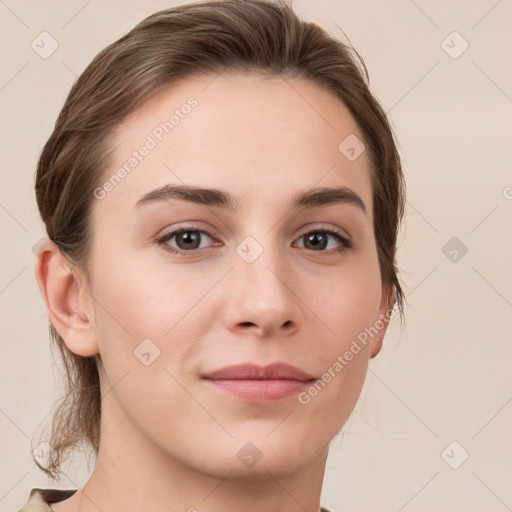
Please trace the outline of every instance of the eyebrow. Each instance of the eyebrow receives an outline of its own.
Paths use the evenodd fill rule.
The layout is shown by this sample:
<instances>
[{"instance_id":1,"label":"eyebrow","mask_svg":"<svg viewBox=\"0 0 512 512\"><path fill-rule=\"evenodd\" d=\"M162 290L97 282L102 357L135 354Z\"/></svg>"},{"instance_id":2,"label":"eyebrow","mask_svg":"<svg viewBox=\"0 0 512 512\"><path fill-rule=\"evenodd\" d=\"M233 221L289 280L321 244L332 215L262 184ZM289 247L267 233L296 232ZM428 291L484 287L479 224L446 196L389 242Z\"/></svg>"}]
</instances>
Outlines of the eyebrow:
<instances>
[{"instance_id":1,"label":"eyebrow","mask_svg":"<svg viewBox=\"0 0 512 512\"><path fill-rule=\"evenodd\" d=\"M179 200L186 201L203 205L219 207L234 211L238 209L239 202L226 192L218 189L183 185L166 185L146 193L136 202L135 207L139 207L145 204L164 201ZM351 189L344 186L332 188L317 188L304 191L298 191L292 198L288 205L289 209L302 209L335 204L350 204L356 206L367 216L367 211L363 200Z\"/></svg>"}]
</instances>

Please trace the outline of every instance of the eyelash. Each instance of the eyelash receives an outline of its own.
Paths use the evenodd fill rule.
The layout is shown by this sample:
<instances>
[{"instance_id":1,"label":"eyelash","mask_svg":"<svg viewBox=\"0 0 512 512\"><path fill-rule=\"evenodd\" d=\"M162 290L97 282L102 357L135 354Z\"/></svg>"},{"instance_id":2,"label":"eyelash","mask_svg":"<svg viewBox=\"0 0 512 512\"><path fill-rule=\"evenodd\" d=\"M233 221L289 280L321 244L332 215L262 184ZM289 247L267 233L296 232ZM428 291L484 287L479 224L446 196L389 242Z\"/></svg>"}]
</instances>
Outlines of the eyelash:
<instances>
[{"instance_id":1,"label":"eyelash","mask_svg":"<svg viewBox=\"0 0 512 512\"><path fill-rule=\"evenodd\" d=\"M195 249L187 251L172 248L167 242L177 235L187 232L194 232L206 234L208 236L213 239L213 237L207 232L189 225L188 227L183 227L165 234L157 238L156 242L160 245L167 251L173 254L179 254L187 256L195 255L195 254L202 249ZM326 234L337 238L341 245L340 247L333 250L323 250L317 251L310 249L305 249L311 252L316 252L328 254L338 254L353 248L353 243L339 231L331 229L315 229L304 233L299 238L299 240L310 234Z\"/></svg>"}]
</instances>

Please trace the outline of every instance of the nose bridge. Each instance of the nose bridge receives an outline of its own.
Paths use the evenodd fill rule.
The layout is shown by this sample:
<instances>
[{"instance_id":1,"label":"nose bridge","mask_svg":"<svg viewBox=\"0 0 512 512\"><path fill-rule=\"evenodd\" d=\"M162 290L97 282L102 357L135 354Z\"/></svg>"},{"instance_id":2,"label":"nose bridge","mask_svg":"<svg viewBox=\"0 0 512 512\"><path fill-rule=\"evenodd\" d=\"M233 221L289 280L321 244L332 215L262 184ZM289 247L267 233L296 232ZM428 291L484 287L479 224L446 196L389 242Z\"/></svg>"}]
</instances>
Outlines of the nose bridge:
<instances>
[{"instance_id":1,"label":"nose bridge","mask_svg":"<svg viewBox=\"0 0 512 512\"><path fill-rule=\"evenodd\" d=\"M272 231L265 233L262 229L257 236L249 235L236 247L236 257L234 263L234 276L236 280L235 291L232 295L230 322L234 325L245 324L254 324L266 332L285 326L289 329L293 326L297 327L299 318L299 309L297 303L297 298L293 292L293 278L289 260L289 256L276 239L276 233Z\"/></svg>"},{"instance_id":2,"label":"nose bridge","mask_svg":"<svg viewBox=\"0 0 512 512\"><path fill-rule=\"evenodd\" d=\"M263 288L268 287L272 288L274 292L282 293L281 288L285 286L286 275L290 280L290 262L288 261L289 255L278 239L277 230L271 230L266 232L263 228L256 234L246 236L238 245L236 249L238 260L236 264L238 272L254 285L258 286L261 284Z\"/></svg>"}]
</instances>

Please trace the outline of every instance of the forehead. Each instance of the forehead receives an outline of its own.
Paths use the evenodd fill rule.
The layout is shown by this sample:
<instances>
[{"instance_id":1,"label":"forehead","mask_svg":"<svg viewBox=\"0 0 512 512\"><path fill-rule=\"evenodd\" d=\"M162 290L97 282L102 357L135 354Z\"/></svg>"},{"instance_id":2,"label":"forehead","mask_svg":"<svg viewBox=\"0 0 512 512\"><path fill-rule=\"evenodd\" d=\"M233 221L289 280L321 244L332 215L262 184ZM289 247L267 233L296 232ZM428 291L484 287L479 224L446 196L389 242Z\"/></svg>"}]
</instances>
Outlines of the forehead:
<instances>
[{"instance_id":1,"label":"forehead","mask_svg":"<svg viewBox=\"0 0 512 512\"><path fill-rule=\"evenodd\" d=\"M362 147L363 137L357 124L345 105L325 88L310 80L279 76L268 77L257 74L236 74L232 75L208 75L183 80L164 89L125 119L116 129L112 138L112 156L105 180L117 173L122 175L102 202L123 210L133 207L141 195L156 187L171 183L230 189L234 195L245 195L250 188L252 200L269 201L269 191L275 201L280 195L287 203L291 192L309 187L346 185L358 192L371 212L371 191L368 154L365 150L355 159L347 158L346 142L359 144L357 151Z\"/></svg>"}]
</instances>

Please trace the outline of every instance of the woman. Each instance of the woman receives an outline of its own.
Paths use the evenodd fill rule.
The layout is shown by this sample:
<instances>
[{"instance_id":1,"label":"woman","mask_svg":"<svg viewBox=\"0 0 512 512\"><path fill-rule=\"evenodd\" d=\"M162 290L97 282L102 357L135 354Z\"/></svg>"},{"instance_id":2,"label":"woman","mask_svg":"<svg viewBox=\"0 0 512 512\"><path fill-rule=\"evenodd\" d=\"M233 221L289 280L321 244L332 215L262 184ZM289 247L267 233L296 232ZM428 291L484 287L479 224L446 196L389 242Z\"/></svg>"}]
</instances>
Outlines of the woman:
<instances>
[{"instance_id":1,"label":"woman","mask_svg":"<svg viewBox=\"0 0 512 512\"><path fill-rule=\"evenodd\" d=\"M54 414L47 463L34 462L55 480L67 455L81 442L89 443L97 457L91 476L82 488L62 490L33 488L24 511L84 512L93 510L204 511L328 511L319 503L329 444L348 419L359 397L370 358L378 355L394 305L401 313L403 297L395 265L397 233L403 212L404 184L398 152L386 115L372 94L349 48L316 25L301 21L286 3L228 0L185 5L154 14L99 54L74 84L38 162L35 196L50 239L39 248L36 277L49 314L52 339L60 349L67 371L67 395Z\"/></svg>"}]
</instances>

